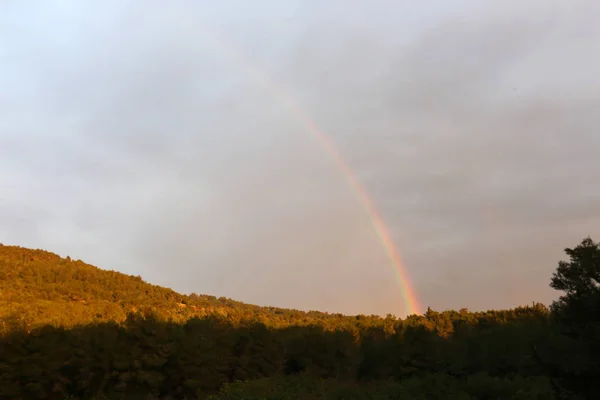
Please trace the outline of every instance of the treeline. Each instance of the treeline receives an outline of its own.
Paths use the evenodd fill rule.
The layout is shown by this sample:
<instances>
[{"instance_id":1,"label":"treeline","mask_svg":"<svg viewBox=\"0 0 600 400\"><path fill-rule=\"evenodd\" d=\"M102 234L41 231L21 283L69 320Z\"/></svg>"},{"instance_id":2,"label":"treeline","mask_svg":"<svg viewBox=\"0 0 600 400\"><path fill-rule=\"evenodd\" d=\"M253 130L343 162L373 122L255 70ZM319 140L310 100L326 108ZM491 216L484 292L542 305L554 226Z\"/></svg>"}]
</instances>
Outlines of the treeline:
<instances>
[{"instance_id":1,"label":"treeline","mask_svg":"<svg viewBox=\"0 0 600 400\"><path fill-rule=\"evenodd\" d=\"M574 249L566 249L571 261L560 262L551 285L565 294L549 308L539 304L504 311L470 312L466 310L438 312L428 309L424 315L399 319L392 316L349 316L254 306L208 296L187 296L143 282L140 278L103 270L42 251L0 245L0 399L268 399L598 399L600 368L600 246L587 238Z\"/></svg>"}]
</instances>

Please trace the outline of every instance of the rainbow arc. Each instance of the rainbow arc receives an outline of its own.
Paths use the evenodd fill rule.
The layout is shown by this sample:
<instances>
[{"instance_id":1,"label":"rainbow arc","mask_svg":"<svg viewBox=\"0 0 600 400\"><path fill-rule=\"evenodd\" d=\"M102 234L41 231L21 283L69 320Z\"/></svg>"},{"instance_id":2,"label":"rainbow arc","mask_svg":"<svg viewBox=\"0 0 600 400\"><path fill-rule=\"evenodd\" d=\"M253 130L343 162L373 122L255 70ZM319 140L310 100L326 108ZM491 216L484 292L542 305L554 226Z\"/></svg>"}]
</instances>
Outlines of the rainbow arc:
<instances>
[{"instance_id":1,"label":"rainbow arc","mask_svg":"<svg viewBox=\"0 0 600 400\"><path fill-rule=\"evenodd\" d=\"M334 143L313 120L294 100L288 93L279 86L265 73L260 70L257 65L251 62L242 52L213 33L203 29L206 36L210 39L220 52L224 53L233 60L271 93L275 99L284 105L288 112L306 127L307 131L317 140L328 155L335 163L369 217L374 229L380 240L392 265L397 280L401 290L407 315L414 314L420 314L421 307L410 280L408 273L386 224L367 191L337 149Z\"/></svg>"}]
</instances>

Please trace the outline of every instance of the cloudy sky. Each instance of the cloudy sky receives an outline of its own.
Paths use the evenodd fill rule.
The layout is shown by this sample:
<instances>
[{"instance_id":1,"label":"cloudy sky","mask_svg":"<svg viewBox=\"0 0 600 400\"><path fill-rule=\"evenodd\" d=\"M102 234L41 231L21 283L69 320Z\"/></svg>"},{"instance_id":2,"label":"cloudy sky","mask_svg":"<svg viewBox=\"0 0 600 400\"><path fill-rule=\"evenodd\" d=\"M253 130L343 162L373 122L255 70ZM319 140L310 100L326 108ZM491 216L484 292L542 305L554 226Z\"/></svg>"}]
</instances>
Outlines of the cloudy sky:
<instances>
[{"instance_id":1,"label":"cloudy sky","mask_svg":"<svg viewBox=\"0 0 600 400\"><path fill-rule=\"evenodd\" d=\"M439 309L468 307L473 310L514 306L537 301L549 303L556 295L547 285L564 247L576 245L584 236L600 237L600 25L600 3L594 0L462 1L257 0L197 1L17 1L0 2L0 242L45 249L105 268L143 276L145 280L181 291L214 294L253 303L350 313L405 314L402 295L392 267L367 215L342 174L305 125L255 73L258 69L291 97L332 140L370 194L394 237L421 303Z\"/></svg>"}]
</instances>

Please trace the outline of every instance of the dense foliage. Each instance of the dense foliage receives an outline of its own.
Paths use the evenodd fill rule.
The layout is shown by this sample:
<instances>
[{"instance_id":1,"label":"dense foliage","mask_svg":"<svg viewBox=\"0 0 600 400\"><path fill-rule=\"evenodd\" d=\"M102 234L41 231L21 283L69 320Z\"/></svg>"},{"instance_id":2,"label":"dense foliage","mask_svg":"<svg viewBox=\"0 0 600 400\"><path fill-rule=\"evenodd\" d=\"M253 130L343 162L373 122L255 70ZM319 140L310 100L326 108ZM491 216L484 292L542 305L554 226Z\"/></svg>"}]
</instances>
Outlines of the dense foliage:
<instances>
[{"instance_id":1,"label":"dense foliage","mask_svg":"<svg viewBox=\"0 0 600 400\"><path fill-rule=\"evenodd\" d=\"M471 312L467 310L438 312L428 309L426 313L401 319L391 316L353 316L253 306L223 298L201 295L185 295L144 282L141 278L104 270L44 251L0 245L0 399L185 399L208 398L216 400L256 399L600 399L598 379L600 375L600 245L588 238L573 249L565 249L571 261L560 261L550 285L565 294L549 308L541 304L500 311Z\"/></svg>"}]
</instances>

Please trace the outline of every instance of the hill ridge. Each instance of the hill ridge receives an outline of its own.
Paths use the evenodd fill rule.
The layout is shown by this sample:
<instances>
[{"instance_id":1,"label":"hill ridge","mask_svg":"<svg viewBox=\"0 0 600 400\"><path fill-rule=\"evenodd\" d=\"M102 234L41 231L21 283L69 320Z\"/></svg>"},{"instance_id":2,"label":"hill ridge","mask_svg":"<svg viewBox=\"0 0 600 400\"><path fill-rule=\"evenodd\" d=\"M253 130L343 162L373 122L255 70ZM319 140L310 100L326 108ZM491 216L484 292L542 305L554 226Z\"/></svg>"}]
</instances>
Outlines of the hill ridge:
<instances>
[{"instance_id":1,"label":"hill ridge","mask_svg":"<svg viewBox=\"0 0 600 400\"><path fill-rule=\"evenodd\" d=\"M101 268L67 256L63 257L50 251L0 243L0 318L20 313L23 319L28 313L22 309L39 307L37 314L49 315L47 302L60 303L65 306L65 312L77 314L81 318L90 304L103 305L105 312L101 317L89 315L85 319L86 323L114 320L124 321L128 313L157 313L163 317L178 320L200 317L213 313L225 315L241 314L245 317L260 314L279 317L285 314L304 315L323 318L342 317L350 317L339 313L332 313L313 310L304 311L273 306L261 306L207 294L182 294L170 288L146 281L139 275L128 274L114 270ZM46 324L72 326L61 315L60 321L50 318L37 318L35 326Z\"/></svg>"}]
</instances>

